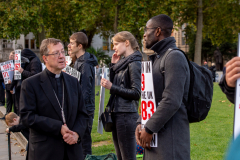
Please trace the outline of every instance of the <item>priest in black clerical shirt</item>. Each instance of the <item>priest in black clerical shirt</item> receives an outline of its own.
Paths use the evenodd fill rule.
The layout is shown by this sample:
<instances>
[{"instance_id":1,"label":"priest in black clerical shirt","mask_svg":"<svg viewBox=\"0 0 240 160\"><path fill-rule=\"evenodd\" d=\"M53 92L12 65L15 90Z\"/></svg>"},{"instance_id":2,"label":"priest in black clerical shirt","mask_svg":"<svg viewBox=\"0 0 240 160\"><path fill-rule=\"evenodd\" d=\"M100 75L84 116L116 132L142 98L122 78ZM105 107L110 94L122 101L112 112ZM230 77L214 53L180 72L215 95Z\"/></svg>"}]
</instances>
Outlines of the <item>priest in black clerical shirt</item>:
<instances>
[{"instance_id":1,"label":"priest in black clerical shirt","mask_svg":"<svg viewBox=\"0 0 240 160\"><path fill-rule=\"evenodd\" d=\"M42 72L23 81L21 90L20 105L20 114L23 125L27 126L30 130L29 141L29 159L40 160L83 160L82 147L81 140L87 127L88 119L88 115L83 101L81 89L77 79L61 71L65 66L65 54L63 46L60 40L51 38L42 41L40 48L40 52L47 68Z\"/></svg>"}]
</instances>

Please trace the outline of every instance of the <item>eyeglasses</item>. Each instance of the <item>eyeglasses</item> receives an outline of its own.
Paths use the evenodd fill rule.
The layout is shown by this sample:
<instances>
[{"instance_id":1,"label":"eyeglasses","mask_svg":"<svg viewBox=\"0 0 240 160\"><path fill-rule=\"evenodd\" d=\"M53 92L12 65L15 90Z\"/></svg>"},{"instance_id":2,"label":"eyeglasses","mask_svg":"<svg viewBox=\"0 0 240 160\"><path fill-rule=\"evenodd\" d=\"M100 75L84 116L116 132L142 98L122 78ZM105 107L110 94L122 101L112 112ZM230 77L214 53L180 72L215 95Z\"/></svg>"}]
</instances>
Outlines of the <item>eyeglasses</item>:
<instances>
[{"instance_id":1,"label":"eyeglasses","mask_svg":"<svg viewBox=\"0 0 240 160\"><path fill-rule=\"evenodd\" d=\"M146 33L148 29L154 29L158 28L162 29L159 27L147 28L145 25L144 29L144 33Z\"/></svg>"},{"instance_id":2,"label":"eyeglasses","mask_svg":"<svg viewBox=\"0 0 240 160\"><path fill-rule=\"evenodd\" d=\"M144 33L146 33L148 29L155 29L160 28L161 30L162 31L170 29L172 30L172 28L169 28L163 29L160 27L147 28L145 25L144 29Z\"/></svg>"},{"instance_id":3,"label":"eyeglasses","mask_svg":"<svg viewBox=\"0 0 240 160\"><path fill-rule=\"evenodd\" d=\"M46 54L46 56L53 55L55 57L59 57L61 53L64 57L65 55L65 51L63 50L59 52L58 51L54 52L51 54Z\"/></svg>"}]
</instances>

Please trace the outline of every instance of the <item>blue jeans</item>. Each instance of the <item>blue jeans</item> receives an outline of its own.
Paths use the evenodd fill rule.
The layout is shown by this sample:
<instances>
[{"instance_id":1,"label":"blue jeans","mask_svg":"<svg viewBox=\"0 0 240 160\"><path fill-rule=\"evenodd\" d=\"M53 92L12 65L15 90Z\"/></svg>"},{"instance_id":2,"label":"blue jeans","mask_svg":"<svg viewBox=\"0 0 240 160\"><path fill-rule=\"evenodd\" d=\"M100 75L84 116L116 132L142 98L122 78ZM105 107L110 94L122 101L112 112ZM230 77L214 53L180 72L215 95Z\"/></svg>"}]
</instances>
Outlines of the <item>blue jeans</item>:
<instances>
[{"instance_id":1,"label":"blue jeans","mask_svg":"<svg viewBox=\"0 0 240 160\"><path fill-rule=\"evenodd\" d=\"M136 143L135 136L136 122L139 116L137 113L133 113L119 112L118 113L114 113L112 117L114 123L114 127L112 133L114 144L118 160L136 160Z\"/></svg>"}]
</instances>

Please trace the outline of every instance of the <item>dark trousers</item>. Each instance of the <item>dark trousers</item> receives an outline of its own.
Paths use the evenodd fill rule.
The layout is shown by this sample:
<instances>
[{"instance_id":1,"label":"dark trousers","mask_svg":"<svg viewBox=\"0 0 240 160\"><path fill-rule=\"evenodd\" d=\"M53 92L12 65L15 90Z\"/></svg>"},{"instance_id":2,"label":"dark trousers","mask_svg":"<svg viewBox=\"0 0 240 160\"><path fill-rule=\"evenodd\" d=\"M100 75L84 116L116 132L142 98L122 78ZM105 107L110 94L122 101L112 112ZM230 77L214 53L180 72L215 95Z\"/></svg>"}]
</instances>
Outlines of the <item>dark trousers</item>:
<instances>
[{"instance_id":1,"label":"dark trousers","mask_svg":"<svg viewBox=\"0 0 240 160\"><path fill-rule=\"evenodd\" d=\"M3 87L2 82L0 82L0 102L4 104L2 105L5 105L5 91Z\"/></svg>"},{"instance_id":2,"label":"dark trousers","mask_svg":"<svg viewBox=\"0 0 240 160\"><path fill-rule=\"evenodd\" d=\"M136 124L138 117L139 117L137 113L125 113L117 112L119 113L114 113L113 116L114 127L112 133L114 144L118 160L136 160L136 145L135 134Z\"/></svg>"},{"instance_id":3,"label":"dark trousers","mask_svg":"<svg viewBox=\"0 0 240 160\"><path fill-rule=\"evenodd\" d=\"M10 93L10 90L6 90L6 95L7 105L6 110L6 114L12 111L12 105L16 106L15 105L14 103L15 95Z\"/></svg>"},{"instance_id":4,"label":"dark trousers","mask_svg":"<svg viewBox=\"0 0 240 160\"><path fill-rule=\"evenodd\" d=\"M94 112L88 112L89 117L87 129L86 130L82 140L82 145L84 158L84 160L87 154L93 155L92 154L92 143L91 134L93 122L94 114Z\"/></svg>"},{"instance_id":5,"label":"dark trousers","mask_svg":"<svg viewBox=\"0 0 240 160\"><path fill-rule=\"evenodd\" d=\"M19 86L16 90L15 88L15 93L14 96L15 94L14 98L15 96L14 100L15 98L14 112L18 115L19 115L20 109L19 103L20 97L20 88Z\"/></svg>"}]
</instances>

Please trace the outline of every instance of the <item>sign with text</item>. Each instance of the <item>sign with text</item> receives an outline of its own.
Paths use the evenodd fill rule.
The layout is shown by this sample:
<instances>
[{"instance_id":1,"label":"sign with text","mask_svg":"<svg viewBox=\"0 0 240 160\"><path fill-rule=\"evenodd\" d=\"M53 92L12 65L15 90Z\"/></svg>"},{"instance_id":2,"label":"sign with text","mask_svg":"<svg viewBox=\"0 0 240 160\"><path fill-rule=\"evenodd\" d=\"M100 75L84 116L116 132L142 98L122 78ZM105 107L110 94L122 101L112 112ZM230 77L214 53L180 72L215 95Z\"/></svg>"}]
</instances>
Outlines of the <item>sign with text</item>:
<instances>
[{"instance_id":1,"label":"sign with text","mask_svg":"<svg viewBox=\"0 0 240 160\"><path fill-rule=\"evenodd\" d=\"M235 105L234 120L234 129L233 134L234 140L239 136L240 132L240 78L238 79L237 80L236 84L235 99ZM238 47L237 51L239 58L240 56L240 32L238 35Z\"/></svg>"},{"instance_id":2,"label":"sign with text","mask_svg":"<svg viewBox=\"0 0 240 160\"><path fill-rule=\"evenodd\" d=\"M18 70L20 67L21 69L21 50L15 50L15 54L14 63L15 61L14 66L14 80L21 80L21 74Z\"/></svg>"},{"instance_id":3,"label":"sign with text","mask_svg":"<svg viewBox=\"0 0 240 160\"><path fill-rule=\"evenodd\" d=\"M72 58L69 56L65 56L66 64L66 65L70 65L72 61Z\"/></svg>"},{"instance_id":4,"label":"sign with text","mask_svg":"<svg viewBox=\"0 0 240 160\"><path fill-rule=\"evenodd\" d=\"M104 106L105 92L105 88L102 86L101 85L100 91L100 95L99 108L98 123L98 127L97 132L101 134L103 134L103 125L101 120L100 119L101 114L104 112ZM102 70L102 78L106 78L105 67L103 67Z\"/></svg>"},{"instance_id":5,"label":"sign with text","mask_svg":"<svg viewBox=\"0 0 240 160\"><path fill-rule=\"evenodd\" d=\"M65 68L66 73L78 79L78 81L80 81L81 73L75 69L67 65Z\"/></svg>"},{"instance_id":6,"label":"sign with text","mask_svg":"<svg viewBox=\"0 0 240 160\"><path fill-rule=\"evenodd\" d=\"M154 90L153 82L152 69L152 62L150 61L143 61L141 67L141 117L142 129L144 126L154 113L156 110L156 106ZM153 139L151 142L150 146L153 147L157 147L157 133L154 133L153 135Z\"/></svg>"},{"instance_id":7,"label":"sign with text","mask_svg":"<svg viewBox=\"0 0 240 160\"><path fill-rule=\"evenodd\" d=\"M10 80L12 81L13 77L14 67L13 60L11 60L1 63L0 64L1 69L4 80L4 83L7 84L8 84L9 79Z\"/></svg>"}]
</instances>

